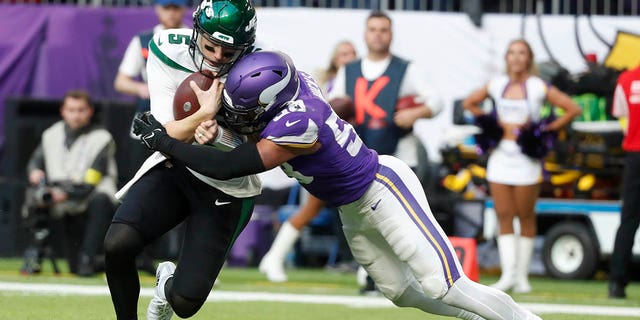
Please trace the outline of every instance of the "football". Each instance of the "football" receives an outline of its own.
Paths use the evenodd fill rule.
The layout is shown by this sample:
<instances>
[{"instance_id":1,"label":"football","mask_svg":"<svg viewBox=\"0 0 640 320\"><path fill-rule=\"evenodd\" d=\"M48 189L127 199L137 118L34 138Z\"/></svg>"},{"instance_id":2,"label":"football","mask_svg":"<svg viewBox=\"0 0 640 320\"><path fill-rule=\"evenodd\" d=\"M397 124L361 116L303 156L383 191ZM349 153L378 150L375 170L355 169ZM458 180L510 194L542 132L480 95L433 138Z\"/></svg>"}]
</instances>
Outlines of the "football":
<instances>
[{"instance_id":1,"label":"football","mask_svg":"<svg viewBox=\"0 0 640 320\"><path fill-rule=\"evenodd\" d=\"M414 95L408 95L406 96L400 97L397 101L395 106L396 110L401 110L413 108L424 105L424 101L418 97Z\"/></svg>"},{"instance_id":2,"label":"football","mask_svg":"<svg viewBox=\"0 0 640 320\"><path fill-rule=\"evenodd\" d=\"M184 79L182 83L178 87L174 95L173 104L173 112L175 120L180 120L189 116L198 110L200 106L196 96L189 84L192 79L202 90L206 90L210 88L213 82L212 78L206 76L200 72L195 72Z\"/></svg>"},{"instance_id":3,"label":"football","mask_svg":"<svg viewBox=\"0 0 640 320\"><path fill-rule=\"evenodd\" d=\"M348 121L352 121L355 117L355 108L352 99L347 97L343 97L337 98L332 99L329 103L336 114L342 119Z\"/></svg>"}]
</instances>

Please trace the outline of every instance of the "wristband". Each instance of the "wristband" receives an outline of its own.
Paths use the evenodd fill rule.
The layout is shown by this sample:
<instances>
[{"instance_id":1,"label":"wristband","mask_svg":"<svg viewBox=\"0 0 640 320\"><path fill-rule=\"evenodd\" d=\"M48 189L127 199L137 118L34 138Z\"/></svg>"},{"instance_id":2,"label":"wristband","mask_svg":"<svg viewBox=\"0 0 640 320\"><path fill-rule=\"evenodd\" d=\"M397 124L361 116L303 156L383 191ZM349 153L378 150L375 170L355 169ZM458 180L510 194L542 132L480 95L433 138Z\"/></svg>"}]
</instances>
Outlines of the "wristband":
<instances>
[{"instance_id":1,"label":"wristband","mask_svg":"<svg viewBox=\"0 0 640 320\"><path fill-rule=\"evenodd\" d=\"M220 150L227 151L234 149L245 142L245 138L243 136L235 134L231 131L227 130L220 126L218 126L217 134L214 140L210 144L219 148Z\"/></svg>"}]
</instances>

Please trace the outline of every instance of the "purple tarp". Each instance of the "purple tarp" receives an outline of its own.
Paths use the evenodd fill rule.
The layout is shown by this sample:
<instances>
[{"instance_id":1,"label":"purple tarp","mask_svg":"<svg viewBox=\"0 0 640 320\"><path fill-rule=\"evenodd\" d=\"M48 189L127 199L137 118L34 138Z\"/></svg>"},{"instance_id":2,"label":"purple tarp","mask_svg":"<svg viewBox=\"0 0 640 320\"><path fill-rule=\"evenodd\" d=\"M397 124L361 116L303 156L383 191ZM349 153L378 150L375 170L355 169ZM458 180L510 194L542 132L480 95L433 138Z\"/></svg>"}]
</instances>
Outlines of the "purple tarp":
<instances>
[{"instance_id":1,"label":"purple tarp","mask_svg":"<svg viewBox=\"0 0 640 320\"><path fill-rule=\"evenodd\" d=\"M101 8L58 5L20 5L0 4L0 150L4 144L4 101L9 97L61 98L68 89L81 88L88 90L95 99L115 99L126 100L126 97L115 92L113 84L120 61L129 42L136 33L153 28L158 22L152 7L132 8ZM190 13L185 15L185 24L191 25Z\"/></svg>"}]
</instances>

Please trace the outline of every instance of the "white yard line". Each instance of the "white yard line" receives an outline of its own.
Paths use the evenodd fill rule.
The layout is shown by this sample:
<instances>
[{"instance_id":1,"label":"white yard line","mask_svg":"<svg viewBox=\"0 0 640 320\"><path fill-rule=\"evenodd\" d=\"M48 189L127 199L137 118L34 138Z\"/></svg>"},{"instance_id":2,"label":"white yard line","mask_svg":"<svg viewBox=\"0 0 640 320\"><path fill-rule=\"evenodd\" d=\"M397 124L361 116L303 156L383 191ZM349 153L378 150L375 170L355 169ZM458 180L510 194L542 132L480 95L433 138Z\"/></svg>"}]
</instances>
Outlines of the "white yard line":
<instances>
[{"instance_id":1,"label":"white yard line","mask_svg":"<svg viewBox=\"0 0 640 320\"><path fill-rule=\"evenodd\" d=\"M244 292L216 290L209 295L207 301L256 301L325 304L343 305L353 307L393 307L392 303L386 299L381 297L347 296L277 293L263 292ZM107 286L55 284L41 284L0 282L0 292L16 292L36 294L73 295L110 295ZM620 316L637 317L640 313L640 308L583 305L550 304L532 303L521 303L524 307L538 314L554 313L559 314L574 314ZM141 291L141 296L152 297L153 289L144 287Z\"/></svg>"}]
</instances>

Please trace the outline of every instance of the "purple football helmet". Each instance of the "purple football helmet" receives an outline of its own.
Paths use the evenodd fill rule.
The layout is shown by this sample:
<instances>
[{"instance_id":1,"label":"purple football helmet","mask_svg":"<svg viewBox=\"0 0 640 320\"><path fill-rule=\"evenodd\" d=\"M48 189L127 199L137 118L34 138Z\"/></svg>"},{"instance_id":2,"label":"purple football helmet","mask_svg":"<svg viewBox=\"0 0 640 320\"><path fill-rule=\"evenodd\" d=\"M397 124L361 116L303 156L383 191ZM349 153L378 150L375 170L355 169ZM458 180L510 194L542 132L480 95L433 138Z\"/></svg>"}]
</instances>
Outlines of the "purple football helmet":
<instances>
[{"instance_id":1,"label":"purple football helmet","mask_svg":"<svg viewBox=\"0 0 640 320\"><path fill-rule=\"evenodd\" d=\"M291 101L298 97L299 83L298 75L291 59L285 53L273 51L257 51L243 57L235 63L229 72L225 85L222 102L224 120L231 129L242 134L252 134L262 131L270 120Z\"/></svg>"}]
</instances>

